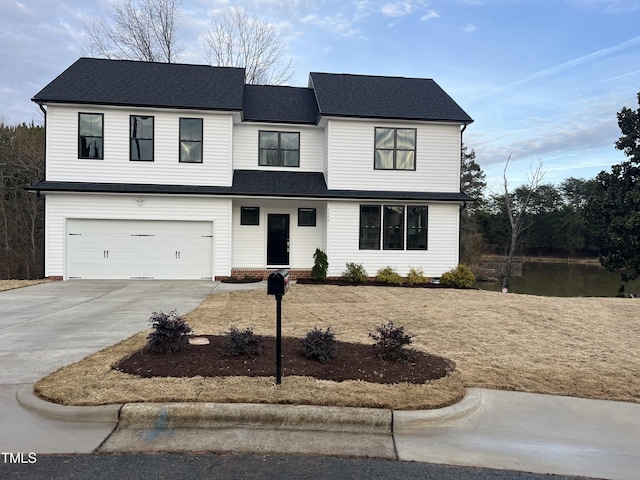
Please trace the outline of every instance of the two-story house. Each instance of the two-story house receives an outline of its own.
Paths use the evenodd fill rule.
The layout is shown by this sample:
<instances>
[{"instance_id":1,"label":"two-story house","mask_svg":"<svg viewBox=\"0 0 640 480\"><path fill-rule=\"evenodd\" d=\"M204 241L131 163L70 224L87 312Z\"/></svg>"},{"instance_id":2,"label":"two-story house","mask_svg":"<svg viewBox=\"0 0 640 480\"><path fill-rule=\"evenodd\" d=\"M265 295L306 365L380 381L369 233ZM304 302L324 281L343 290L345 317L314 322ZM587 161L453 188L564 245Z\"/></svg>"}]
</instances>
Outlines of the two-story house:
<instances>
[{"instance_id":1,"label":"two-story house","mask_svg":"<svg viewBox=\"0 0 640 480\"><path fill-rule=\"evenodd\" d=\"M32 98L46 113L46 178L30 187L45 198L46 224L45 239L46 277L111 279L116 278L203 279L269 272L272 268L290 268L293 276L309 272L318 246L328 254L330 276L340 276L347 262L362 263L371 276L381 267L392 266L405 275L411 267L421 267L428 276L437 277L458 264L460 210L471 198L460 192L461 135L472 119L431 79L320 73L310 73L308 88L244 85L244 69L234 68L81 58Z\"/></svg>"}]
</instances>

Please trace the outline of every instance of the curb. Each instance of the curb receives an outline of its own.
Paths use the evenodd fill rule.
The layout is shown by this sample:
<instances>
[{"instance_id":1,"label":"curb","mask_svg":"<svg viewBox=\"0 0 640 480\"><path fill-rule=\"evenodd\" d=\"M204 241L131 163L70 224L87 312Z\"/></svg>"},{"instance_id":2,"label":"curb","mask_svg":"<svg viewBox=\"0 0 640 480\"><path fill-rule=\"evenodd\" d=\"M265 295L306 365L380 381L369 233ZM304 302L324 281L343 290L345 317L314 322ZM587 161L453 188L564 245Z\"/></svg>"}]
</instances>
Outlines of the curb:
<instances>
[{"instance_id":1,"label":"curb","mask_svg":"<svg viewBox=\"0 0 640 480\"><path fill-rule=\"evenodd\" d=\"M16 393L16 399L19 405L27 410L35 413L52 420L83 423L99 423L118 424L119 412L122 406L121 404L98 406L71 406L56 404L43 400L36 396L33 390L33 384L23 384L18 389Z\"/></svg>"},{"instance_id":2,"label":"curb","mask_svg":"<svg viewBox=\"0 0 640 480\"><path fill-rule=\"evenodd\" d=\"M409 411L369 408L271 404L218 403L133 403L96 406L71 406L56 404L43 400L35 395L32 384L23 384L17 390L16 399L23 408L52 420L82 423L106 423L116 425L120 428L153 429L161 425L166 428L249 428L382 434L408 433L453 421L472 414L481 408L482 389L467 389L467 395L458 403L442 409Z\"/></svg>"},{"instance_id":3,"label":"curb","mask_svg":"<svg viewBox=\"0 0 640 480\"><path fill-rule=\"evenodd\" d=\"M258 428L315 431L348 432L374 434L392 434L392 410L367 408L310 406L306 405L257 404L177 403L165 404L155 403L126 404L121 408L119 428L157 428L159 424L167 428Z\"/></svg>"},{"instance_id":4,"label":"curb","mask_svg":"<svg viewBox=\"0 0 640 480\"><path fill-rule=\"evenodd\" d=\"M482 389L467 389L467 393L463 400L451 406L439 409L431 410L403 411L393 411L393 434L408 433L423 430L429 427L452 422L471 415L480 409L482 401Z\"/></svg>"}]
</instances>

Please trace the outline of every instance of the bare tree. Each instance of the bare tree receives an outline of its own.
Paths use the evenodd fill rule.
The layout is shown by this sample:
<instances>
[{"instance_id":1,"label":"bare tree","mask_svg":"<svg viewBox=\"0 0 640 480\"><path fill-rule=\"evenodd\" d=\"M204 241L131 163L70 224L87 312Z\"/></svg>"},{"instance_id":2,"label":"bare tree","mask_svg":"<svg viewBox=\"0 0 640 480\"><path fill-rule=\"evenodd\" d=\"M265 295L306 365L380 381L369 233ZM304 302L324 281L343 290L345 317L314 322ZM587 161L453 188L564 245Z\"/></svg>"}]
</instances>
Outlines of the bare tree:
<instances>
[{"instance_id":1,"label":"bare tree","mask_svg":"<svg viewBox=\"0 0 640 480\"><path fill-rule=\"evenodd\" d=\"M112 59L123 59L173 63L180 51L177 39L177 34L180 0L120 0L112 4L111 9L106 19L95 18L85 23L85 27L88 38L87 47L90 54Z\"/></svg>"},{"instance_id":2,"label":"bare tree","mask_svg":"<svg viewBox=\"0 0 640 480\"><path fill-rule=\"evenodd\" d=\"M510 227L510 242L509 247L505 261L505 268L502 277L502 288L508 290L509 285L512 273L513 258L522 238L524 232L528 226L525 221L528 208L530 204L532 195L538 188L546 173L542 168L543 164L540 160L534 168L533 164L530 172L527 176L528 184L523 186L522 190L522 195L516 196L509 192L507 177L507 171L511 158L511 153L505 164L503 172L503 186L505 207Z\"/></svg>"},{"instance_id":3,"label":"bare tree","mask_svg":"<svg viewBox=\"0 0 640 480\"><path fill-rule=\"evenodd\" d=\"M208 61L212 65L245 68L245 82L251 84L263 84L280 85L286 83L293 75L293 68L292 59L284 59L281 37L276 28L272 25L260 19L257 14L249 15L242 9L235 7L212 19L209 32L202 34Z\"/></svg>"}]
</instances>

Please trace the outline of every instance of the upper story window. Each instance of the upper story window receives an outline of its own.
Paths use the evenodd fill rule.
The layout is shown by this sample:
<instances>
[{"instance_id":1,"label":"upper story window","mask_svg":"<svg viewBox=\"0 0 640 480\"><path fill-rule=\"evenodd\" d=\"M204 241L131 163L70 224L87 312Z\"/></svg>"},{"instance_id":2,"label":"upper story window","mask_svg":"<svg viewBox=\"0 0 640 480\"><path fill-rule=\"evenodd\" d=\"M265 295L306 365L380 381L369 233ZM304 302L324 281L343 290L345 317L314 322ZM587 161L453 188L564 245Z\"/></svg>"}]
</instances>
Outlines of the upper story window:
<instances>
[{"instance_id":1,"label":"upper story window","mask_svg":"<svg viewBox=\"0 0 640 480\"><path fill-rule=\"evenodd\" d=\"M415 170L416 166L416 129L398 128L389 128L375 127L375 142L374 165L374 169L399 170Z\"/></svg>"},{"instance_id":2,"label":"upper story window","mask_svg":"<svg viewBox=\"0 0 640 480\"><path fill-rule=\"evenodd\" d=\"M103 159L103 136L104 118L103 114L97 113L79 113L78 128L78 133L79 137L78 144L78 158L89 159Z\"/></svg>"},{"instance_id":3,"label":"upper story window","mask_svg":"<svg viewBox=\"0 0 640 480\"><path fill-rule=\"evenodd\" d=\"M186 163L202 163L203 145L203 120L200 118L180 118L180 146L179 161Z\"/></svg>"},{"instance_id":4,"label":"upper story window","mask_svg":"<svg viewBox=\"0 0 640 480\"><path fill-rule=\"evenodd\" d=\"M130 160L141 161L154 161L154 116L146 116L130 115Z\"/></svg>"},{"instance_id":5,"label":"upper story window","mask_svg":"<svg viewBox=\"0 0 640 480\"><path fill-rule=\"evenodd\" d=\"M259 166L272 166L299 167L300 143L300 136L299 132L259 131Z\"/></svg>"}]
</instances>

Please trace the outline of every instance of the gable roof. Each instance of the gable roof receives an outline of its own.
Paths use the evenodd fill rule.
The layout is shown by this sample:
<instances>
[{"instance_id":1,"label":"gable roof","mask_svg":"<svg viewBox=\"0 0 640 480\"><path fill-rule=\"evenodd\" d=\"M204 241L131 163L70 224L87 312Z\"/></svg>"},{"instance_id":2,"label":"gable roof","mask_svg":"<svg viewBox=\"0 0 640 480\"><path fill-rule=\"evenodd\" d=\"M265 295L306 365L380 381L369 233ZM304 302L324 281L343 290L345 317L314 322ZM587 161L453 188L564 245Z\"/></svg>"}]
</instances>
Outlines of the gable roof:
<instances>
[{"instance_id":1,"label":"gable roof","mask_svg":"<svg viewBox=\"0 0 640 480\"><path fill-rule=\"evenodd\" d=\"M310 72L309 86L315 90L320 115L353 117L440 121L468 123L474 122L470 116L432 79L325 73Z\"/></svg>"},{"instance_id":2,"label":"gable roof","mask_svg":"<svg viewBox=\"0 0 640 480\"><path fill-rule=\"evenodd\" d=\"M88 58L80 58L32 98L36 103L66 103L234 111L242 111L246 121L316 124L321 116L436 121L468 124L474 121L436 82L430 79L310 72L308 88L258 85L245 85L243 68Z\"/></svg>"},{"instance_id":3,"label":"gable roof","mask_svg":"<svg viewBox=\"0 0 640 480\"><path fill-rule=\"evenodd\" d=\"M212 67L213 66L145 62L125 60L114 60L90 58L80 58L33 97L32 101L47 103L70 103L185 108L227 110L241 110L243 105L244 68Z\"/></svg>"},{"instance_id":4,"label":"gable roof","mask_svg":"<svg viewBox=\"0 0 640 480\"><path fill-rule=\"evenodd\" d=\"M316 124L318 116L318 108L313 90L308 88L281 86L251 85L244 85L244 120L249 121Z\"/></svg>"}]
</instances>

